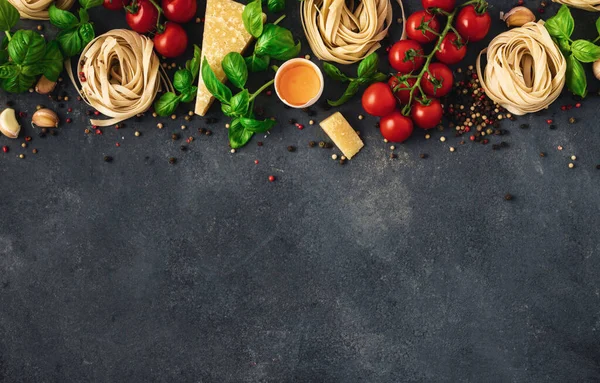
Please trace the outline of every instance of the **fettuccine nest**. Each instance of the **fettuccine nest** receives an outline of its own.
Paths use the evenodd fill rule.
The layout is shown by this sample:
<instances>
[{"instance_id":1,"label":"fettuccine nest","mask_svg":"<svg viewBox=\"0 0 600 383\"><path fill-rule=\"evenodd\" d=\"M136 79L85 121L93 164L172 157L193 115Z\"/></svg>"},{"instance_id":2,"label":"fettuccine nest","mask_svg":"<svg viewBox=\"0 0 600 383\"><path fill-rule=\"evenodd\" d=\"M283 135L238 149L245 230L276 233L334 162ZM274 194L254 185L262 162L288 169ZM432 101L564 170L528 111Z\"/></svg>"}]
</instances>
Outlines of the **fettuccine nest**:
<instances>
[{"instance_id":1,"label":"fettuccine nest","mask_svg":"<svg viewBox=\"0 0 600 383\"><path fill-rule=\"evenodd\" d=\"M55 2L56 7L60 9L67 10L71 8L75 1L76 0L8 0L18 11L22 19L43 20L49 20L48 8Z\"/></svg>"}]
</instances>

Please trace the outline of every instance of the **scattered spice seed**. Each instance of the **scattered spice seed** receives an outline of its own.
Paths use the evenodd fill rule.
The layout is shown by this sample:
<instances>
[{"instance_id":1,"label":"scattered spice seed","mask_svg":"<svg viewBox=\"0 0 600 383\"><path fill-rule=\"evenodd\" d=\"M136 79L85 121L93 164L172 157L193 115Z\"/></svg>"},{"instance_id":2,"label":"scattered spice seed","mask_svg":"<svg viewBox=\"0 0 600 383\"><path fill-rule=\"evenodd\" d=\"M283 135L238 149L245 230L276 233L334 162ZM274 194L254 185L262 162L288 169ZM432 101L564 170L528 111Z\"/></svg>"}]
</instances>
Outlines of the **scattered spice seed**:
<instances>
[{"instance_id":1,"label":"scattered spice seed","mask_svg":"<svg viewBox=\"0 0 600 383\"><path fill-rule=\"evenodd\" d=\"M38 150L34 148L32 151L33 154L37 154L38 152Z\"/></svg>"},{"instance_id":2,"label":"scattered spice seed","mask_svg":"<svg viewBox=\"0 0 600 383\"><path fill-rule=\"evenodd\" d=\"M331 157L333 160L337 160L338 159L338 155L336 154L332 154Z\"/></svg>"},{"instance_id":3,"label":"scattered spice seed","mask_svg":"<svg viewBox=\"0 0 600 383\"><path fill-rule=\"evenodd\" d=\"M65 121L67 122L65 123L71 123L72 121L72 119L71 118L67 118Z\"/></svg>"},{"instance_id":4,"label":"scattered spice seed","mask_svg":"<svg viewBox=\"0 0 600 383\"><path fill-rule=\"evenodd\" d=\"M180 148L181 151L186 151L187 149L188 148L184 145L181 145Z\"/></svg>"},{"instance_id":5,"label":"scattered spice seed","mask_svg":"<svg viewBox=\"0 0 600 383\"><path fill-rule=\"evenodd\" d=\"M513 196L511 194L507 193L504 197L505 200L508 201L512 200L513 198Z\"/></svg>"},{"instance_id":6,"label":"scattered spice seed","mask_svg":"<svg viewBox=\"0 0 600 383\"><path fill-rule=\"evenodd\" d=\"M344 165L346 161L346 159L342 158L339 160L339 164L342 165Z\"/></svg>"},{"instance_id":7,"label":"scattered spice seed","mask_svg":"<svg viewBox=\"0 0 600 383\"><path fill-rule=\"evenodd\" d=\"M359 114L358 117L359 120L363 120L364 118L365 117L361 114Z\"/></svg>"},{"instance_id":8,"label":"scattered spice seed","mask_svg":"<svg viewBox=\"0 0 600 383\"><path fill-rule=\"evenodd\" d=\"M575 104L575 108L580 108L581 107L581 103L579 102Z\"/></svg>"},{"instance_id":9,"label":"scattered spice seed","mask_svg":"<svg viewBox=\"0 0 600 383\"><path fill-rule=\"evenodd\" d=\"M263 142L262 141L258 141L257 144L257 146L262 147L263 146Z\"/></svg>"},{"instance_id":10,"label":"scattered spice seed","mask_svg":"<svg viewBox=\"0 0 600 383\"><path fill-rule=\"evenodd\" d=\"M562 149L563 151L563 147L559 145L558 147L557 145L557 150L561 151Z\"/></svg>"},{"instance_id":11,"label":"scattered spice seed","mask_svg":"<svg viewBox=\"0 0 600 383\"><path fill-rule=\"evenodd\" d=\"M27 146L27 145L24 141L21 145L22 148L26 148Z\"/></svg>"},{"instance_id":12,"label":"scattered spice seed","mask_svg":"<svg viewBox=\"0 0 600 383\"><path fill-rule=\"evenodd\" d=\"M569 158L571 158L571 160L575 161L577 158L575 155L573 155Z\"/></svg>"},{"instance_id":13,"label":"scattered spice seed","mask_svg":"<svg viewBox=\"0 0 600 383\"><path fill-rule=\"evenodd\" d=\"M275 177L272 175L271 174L268 178L269 182L273 182L275 181Z\"/></svg>"},{"instance_id":14,"label":"scattered spice seed","mask_svg":"<svg viewBox=\"0 0 600 383\"><path fill-rule=\"evenodd\" d=\"M395 159L397 158L397 154L393 153L390 154L390 159Z\"/></svg>"},{"instance_id":15,"label":"scattered spice seed","mask_svg":"<svg viewBox=\"0 0 600 383\"><path fill-rule=\"evenodd\" d=\"M8 153L9 152L9 148L8 146L4 146L3 145L2 150L4 153Z\"/></svg>"},{"instance_id":16,"label":"scattered spice seed","mask_svg":"<svg viewBox=\"0 0 600 383\"><path fill-rule=\"evenodd\" d=\"M108 162L108 163L112 162L113 158L110 156L104 156L104 162Z\"/></svg>"},{"instance_id":17,"label":"scattered spice seed","mask_svg":"<svg viewBox=\"0 0 600 383\"><path fill-rule=\"evenodd\" d=\"M26 142L30 142L32 139L32 137L30 136L26 136L25 139Z\"/></svg>"},{"instance_id":18,"label":"scattered spice seed","mask_svg":"<svg viewBox=\"0 0 600 383\"><path fill-rule=\"evenodd\" d=\"M296 148L293 146L288 146L287 148L288 152L295 152Z\"/></svg>"},{"instance_id":19,"label":"scattered spice seed","mask_svg":"<svg viewBox=\"0 0 600 383\"><path fill-rule=\"evenodd\" d=\"M17 156L21 159L24 159L25 157L25 155L23 154L19 154L19 156Z\"/></svg>"},{"instance_id":20,"label":"scattered spice seed","mask_svg":"<svg viewBox=\"0 0 600 383\"><path fill-rule=\"evenodd\" d=\"M236 153L236 151L233 147L230 151L232 154Z\"/></svg>"},{"instance_id":21,"label":"scattered spice seed","mask_svg":"<svg viewBox=\"0 0 600 383\"><path fill-rule=\"evenodd\" d=\"M431 136L428 134L426 134L425 137L425 139L428 139L426 140L430 139Z\"/></svg>"},{"instance_id":22,"label":"scattered spice seed","mask_svg":"<svg viewBox=\"0 0 600 383\"><path fill-rule=\"evenodd\" d=\"M230 128L230 124L228 123L226 123L225 126L226 129L229 129Z\"/></svg>"},{"instance_id":23,"label":"scattered spice seed","mask_svg":"<svg viewBox=\"0 0 600 383\"><path fill-rule=\"evenodd\" d=\"M174 114L172 116L171 114L171 119L174 120L178 117Z\"/></svg>"},{"instance_id":24,"label":"scattered spice seed","mask_svg":"<svg viewBox=\"0 0 600 383\"><path fill-rule=\"evenodd\" d=\"M391 145L390 148L390 150L395 150L395 146L393 145Z\"/></svg>"},{"instance_id":25,"label":"scattered spice seed","mask_svg":"<svg viewBox=\"0 0 600 383\"><path fill-rule=\"evenodd\" d=\"M210 136L212 135L212 131L210 130L206 130L205 135Z\"/></svg>"},{"instance_id":26,"label":"scattered spice seed","mask_svg":"<svg viewBox=\"0 0 600 383\"><path fill-rule=\"evenodd\" d=\"M157 126L158 129L163 129L163 127L164 127L162 123L158 123Z\"/></svg>"},{"instance_id":27,"label":"scattered spice seed","mask_svg":"<svg viewBox=\"0 0 600 383\"><path fill-rule=\"evenodd\" d=\"M326 147L325 146L325 142L324 141L320 141L319 143L319 147L322 148Z\"/></svg>"},{"instance_id":28,"label":"scattered spice seed","mask_svg":"<svg viewBox=\"0 0 600 383\"><path fill-rule=\"evenodd\" d=\"M548 125L552 124L553 122L553 120L551 119L547 119L546 122Z\"/></svg>"},{"instance_id":29,"label":"scattered spice seed","mask_svg":"<svg viewBox=\"0 0 600 383\"><path fill-rule=\"evenodd\" d=\"M308 145L312 148L313 147L316 145L315 141L309 141Z\"/></svg>"},{"instance_id":30,"label":"scattered spice seed","mask_svg":"<svg viewBox=\"0 0 600 383\"><path fill-rule=\"evenodd\" d=\"M539 155L541 157L545 157L546 153L544 152L540 152Z\"/></svg>"},{"instance_id":31,"label":"scattered spice seed","mask_svg":"<svg viewBox=\"0 0 600 383\"><path fill-rule=\"evenodd\" d=\"M549 129L553 130L557 128L556 125L553 124L549 126Z\"/></svg>"},{"instance_id":32,"label":"scattered spice seed","mask_svg":"<svg viewBox=\"0 0 600 383\"><path fill-rule=\"evenodd\" d=\"M138 131L135 131L134 135L137 137L138 137L142 134Z\"/></svg>"},{"instance_id":33,"label":"scattered spice seed","mask_svg":"<svg viewBox=\"0 0 600 383\"><path fill-rule=\"evenodd\" d=\"M118 141L115 145L116 147L120 147L121 146L119 142Z\"/></svg>"},{"instance_id":34,"label":"scattered spice seed","mask_svg":"<svg viewBox=\"0 0 600 383\"><path fill-rule=\"evenodd\" d=\"M576 123L577 119L576 121L576 118L572 117L570 117L568 121L569 121L570 124L572 124Z\"/></svg>"},{"instance_id":35,"label":"scattered spice seed","mask_svg":"<svg viewBox=\"0 0 600 383\"><path fill-rule=\"evenodd\" d=\"M573 168L576 166L572 163L570 163L569 162L568 167L572 169Z\"/></svg>"},{"instance_id":36,"label":"scattered spice seed","mask_svg":"<svg viewBox=\"0 0 600 383\"><path fill-rule=\"evenodd\" d=\"M422 153L418 156L422 159L425 159L429 156L425 153Z\"/></svg>"},{"instance_id":37,"label":"scattered spice seed","mask_svg":"<svg viewBox=\"0 0 600 383\"><path fill-rule=\"evenodd\" d=\"M446 137L445 136L441 136L440 139L441 142L445 142L446 141Z\"/></svg>"},{"instance_id":38,"label":"scattered spice seed","mask_svg":"<svg viewBox=\"0 0 600 383\"><path fill-rule=\"evenodd\" d=\"M453 147L451 147L449 148L450 152L454 152L455 150L455 148Z\"/></svg>"},{"instance_id":39,"label":"scattered spice seed","mask_svg":"<svg viewBox=\"0 0 600 383\"><path fill-rule=\"evenodd\" d=\"M256 164L259 164L259 160L254 160L255 165Z\"/></svg>"},{"instance_id":40,"label":"scattered spice seed","mask_svg":"<svg viewBox=\"0 0 600 383\"><path fill-rule=\"evenodd\" d=\"M309 120L309 125L314 125L314 120Z\"/></svg>"},{"instance_id":41,"label":"scattered spice seed","mask_svg":"<svg viewBox=\"0 0 600 383\"><path fill-rule=\"evenodd\" d=\"M176 133L173 133L171 136L172 140L178 140L180 137L180 135Z\"/></svg>"}]
</instances>

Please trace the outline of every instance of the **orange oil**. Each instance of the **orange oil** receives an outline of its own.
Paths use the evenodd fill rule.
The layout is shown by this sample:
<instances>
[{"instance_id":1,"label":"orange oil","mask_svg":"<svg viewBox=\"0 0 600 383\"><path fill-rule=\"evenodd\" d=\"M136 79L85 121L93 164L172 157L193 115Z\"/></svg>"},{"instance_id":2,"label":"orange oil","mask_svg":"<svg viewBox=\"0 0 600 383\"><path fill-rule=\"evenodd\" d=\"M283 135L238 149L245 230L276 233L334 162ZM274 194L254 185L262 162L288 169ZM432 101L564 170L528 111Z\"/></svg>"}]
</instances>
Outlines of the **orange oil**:
<instances>
[{"instance_id":1,"label":"orange oil","mask_svg":"<svg viewBox=\"0 0 600 383\"><path fill-rule=\"evenodd\" d=\"M321 82L319 77L314 68L308 64L298 62L283 68L283 71L278 78L278 83L276 84L280 97L292 105L297 106L301 106L307 103L319 93L321 86Z\"/></svg>"}]
</instances>

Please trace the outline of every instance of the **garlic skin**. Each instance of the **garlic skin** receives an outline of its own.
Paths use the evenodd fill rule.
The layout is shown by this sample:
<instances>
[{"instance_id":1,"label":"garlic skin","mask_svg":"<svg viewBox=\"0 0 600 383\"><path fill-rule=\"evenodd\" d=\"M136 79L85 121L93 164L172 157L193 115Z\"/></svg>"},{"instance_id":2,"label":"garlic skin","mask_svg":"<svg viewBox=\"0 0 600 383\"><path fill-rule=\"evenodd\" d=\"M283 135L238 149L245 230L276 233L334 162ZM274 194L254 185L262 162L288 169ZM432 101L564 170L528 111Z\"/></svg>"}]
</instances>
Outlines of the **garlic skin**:
<instances>
[{"instance_id":1,"label":"garlic skin","mask_svg":"<svg viewBox=\"0 0 600 383\"><path fill-rule=\"evenodd\" d=\"M37 83L35 87L35 91L39 94L48 94L53 91L56 86L57 83L48 79L44 76L41 76Z\"/></svg>"},{"instance_id":2,"label":"garlic skin","mask_svg":"<svg viewBox=\"0 0 600 383\"><path fill-rule=\"evenodd\" d=\"M53 111L47 108L43 108L38 110L33 114L32 119L32 123L38 127L47 128L54 128L58 127L59 123L59 118L57 114Z\"/></svg>"},{"instance_id":3,"label":"garlic skin","mask_svg":"<svg viewBox=\"0 0 600 383\"><path fill-rule=\"evenodd\" d=\"M513 7L509 12L500 15L501 20L505 21L508 28L516 27L520 27L529 22L533 22L536 18L532 11L525 7L521 6Z\"/></svg>"},{"instance_id":4,"label":"garlic skin","mask_svg":"<svg viewBox=\"0 0 600 383\"><path fill-rule=\"evenodd\" d=\"M21 128L16 118L15 110L11 108L8 108L0 113L0 132L9 138L16 139L18 136Z\"/></svg>"},{"instance_id":5,"label":"garlic skin","mask_svg":"<svg viewBox=\"0 0 600 383\"><path fill-rule=\"evenodd\" d=\"M598 60L596 60L593 64L593 73L596 79L600 80L600 59Z\"/></svg>"}]
</instances>

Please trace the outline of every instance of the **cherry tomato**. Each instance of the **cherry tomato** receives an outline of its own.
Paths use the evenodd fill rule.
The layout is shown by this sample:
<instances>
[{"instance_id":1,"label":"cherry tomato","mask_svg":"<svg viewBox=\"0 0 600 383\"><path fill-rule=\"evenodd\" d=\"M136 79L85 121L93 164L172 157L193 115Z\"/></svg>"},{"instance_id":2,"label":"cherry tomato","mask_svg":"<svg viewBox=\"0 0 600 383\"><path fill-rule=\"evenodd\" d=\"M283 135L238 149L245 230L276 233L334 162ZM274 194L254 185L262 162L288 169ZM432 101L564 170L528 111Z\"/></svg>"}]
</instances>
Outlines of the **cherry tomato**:
<instances>
[{"instance_id":1,"label":"cherry tomato","mask_svg":"<svg viewBox=\"0 0 600 383\"><path fill-rule=\"evenodd\" d=\"M456 4L456 0L421 0L424 9L439 8L447 12L452 12L454 9Z\"/></svg>"},{"instance_id":2,"label":"cherry tomato","mask_svg":"<svg viewBox=\"0 0 600 383\"><path fill-rule=\"evenodd\" d=\"M395 96L399 99L402 104L406 104L409 102L410 94L410 90L401 90L403 89L407 89L411 87L415 84L416 80L415 78L409 78L401 82L397 76L403 76L399 72L396 76L392 76L388 81L388 84L392 90ZM412 93L417 94L418 90Z\"/></svg>"},{"instance_id":3,"label":"cherry tomato","mask_svg":"<svg viewBox=\"0 0 600 383\"><path fill-rule=\"evenodd\" d=\"M420 43L427 43L435 41L437 37L432 31L424 29L427 27L437 33L440 31L440 24L435 16L426 11L417 11L409 16L406 22L406 31L408 38L416 41Z\"/></svg>"},{"instance_id":4,"label":"cherry tomato","mask_svg":"<svg viewBox=\"0 0 600 383\"><path fill-rule=\"evenodd\" d=\"M421 86L426 95L430 97L442 97L451 91L453 84L453 76L452 72L448 66L442 63L434 63L429 65L429 72L425 72L421 80ZM432 77L428 76L431 72Z\"/></svg>"},{"instance_id":5,"label":"cherry tomato","mask_svg":"<svg viewBox=\"0 0 600 383\"><path fill-rule=\"evenodd\" d=\"M392 67L397 71L406 74L420 69L423 65L425 61L423 48L418 42L411 40L402 40L395 43L391 48L388 55L388 59Z\"/></svg>"},{"instance_id":6,"label":"cherry tomato","mask_svg":"<svg viewBox=\"0 0 600 383\"><path fill-rule=\"evenodd\" d=\"M162 6L163 12L166 18L171 21L183 24L188 22L195 17L197 9L197 0L162 0Z\"/></svg>"},{"instance_id":7,"label":"cherry tomato","mask_svg":"<svg viewBox=\"0 0 600 383\"><path fill-rule=\"evenodd\" d=\"M396 108L396 100L388 84L384 82L376 82L367 87L362 96L362 104L363 108L368 114L381 117L391 113Z\"/></svg>"},{"instance_id":8,"label":"cherry tomato","mask_svg":"<svg viewBox=\"0 0 600 383\"><path fill-rule=\"evenodd\" d=\"M188 42L188 38L184 29L178 24L171 22L166 22L163 31L156 34L153 40L155 49L160 55L171 58L179 56L185 52Z\"/></svg>"},{"instance_id":9,"label":"cherry tomato","mask_svg":"<svg viewBox=\"0 0 600 383\"><path fill-rule=\"evenodd\" d=\"M429 129L433 128L439 124L442 118L443 113L443 109L439 100L435 99L431 99L426 103L422 101L416 101L412 107L411 112L411 117L414 122L414 124L423 129Z\"/></svg>"},{"instance_id":10,"label":"cherry tomato","mask_svg":"<svg viewBox=\"0 0 600 383\"><path fill-rule=\"evenodd\" d=\"M129 5L130 1L128 0L103 0L103 6L105 9L112 10L119 10L123 9L124 6Z\"/></svg>"},{"instance_id":11,"label":"cherry tomato","mask_svg":"<svg viewBox=\"0 0 600 383\"><path fill-rule=\"evenodd\" d=\"M127 23L131 29L139 33L147 33L153 31L156 27L159 14L157 9L149 0L138 0L133 10L135 12L126 12L126 19Z\"/></svg>"},{"instance_id":12,"label":"cherry tomato","mask_svg":"<svg viewBox=\"0 0 600 383\"><path fill-rule=\"evenodd\" d=\"M439 50L435 53L435 57L441 62L450 65L456 64L462 60L465 56L467 52L467 48L464 41L458 41L457 35L453 32L449 32L444 38L440 44Z\"/></svg>"},{"instance_id":13,"label":"cherry tomato","mask_svg":"<svg viewBox=\"0 0 600 383\"><path fill-rule=\"evenodd\" d=\"M393 112L385 116L380 119L380 132L384 138L391 142L403 142L410 137L413 131L413 123L411 119L401 114L398 110L394 110Z\"/></svg>"},{"instance_id":14,"label":"cherry tomato","mask_svg":"<svg viewBox=\"0 0 600 383\"><path fill-rule=\"evenodd\" d=\"M491 25L491 17L487 11L480 12L479 14L473 5L468 5L459 12L456 22L456 28L460 35L469 42L476 42L482 40L487 34Z\"/></svg>"}]
</instances>

